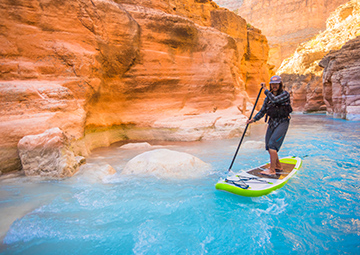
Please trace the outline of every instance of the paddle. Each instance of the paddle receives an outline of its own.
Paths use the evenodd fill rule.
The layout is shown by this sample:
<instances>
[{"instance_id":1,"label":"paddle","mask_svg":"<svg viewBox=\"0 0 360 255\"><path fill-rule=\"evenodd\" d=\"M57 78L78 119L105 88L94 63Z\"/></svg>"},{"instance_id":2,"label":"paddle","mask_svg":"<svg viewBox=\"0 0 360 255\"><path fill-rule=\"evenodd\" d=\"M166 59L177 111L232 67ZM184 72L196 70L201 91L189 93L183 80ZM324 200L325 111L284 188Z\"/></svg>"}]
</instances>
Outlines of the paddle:
<instances>
[{"instance_id":1,"label":"paddle","mask_svg":"<svg viewBox=\"0 0 360 255\"><path fill-rule=\"evenodd\" d=\"M228 172L230 172L236 157L243 140L246 132L249 125L250 124L247 124L243 133L240 141L234 156L232 160L231 164L228 170ZM263 88L263 86L261 86L261 87L255 102L251 113L249 119L249 120L251 119L256 106L262 90Z\"/></svg>"}]
</instances>

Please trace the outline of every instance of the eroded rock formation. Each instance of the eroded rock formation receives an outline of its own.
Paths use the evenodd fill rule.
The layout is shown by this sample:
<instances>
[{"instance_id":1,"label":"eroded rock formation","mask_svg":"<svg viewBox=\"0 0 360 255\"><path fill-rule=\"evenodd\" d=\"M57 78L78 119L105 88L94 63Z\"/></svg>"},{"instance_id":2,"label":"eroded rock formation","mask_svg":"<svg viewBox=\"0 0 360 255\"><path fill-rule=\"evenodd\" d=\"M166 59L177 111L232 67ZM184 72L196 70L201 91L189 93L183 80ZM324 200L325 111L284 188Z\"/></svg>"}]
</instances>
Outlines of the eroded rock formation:
<instances>
[{"instance_id":1,"label":"eroded rock formation","mask_svg":"<svg viewBox=\"0 0 360 255\"><path fill-rule=\"evenodd\" d=\"M193 140L214 137L208 133L218 133L221 138L237 135L244 124L249 102L255 97L261 81L268 80L268 68L267 64L268 48L266 38L257 29L247 30L245 20L231 12L220 8L210 0L153 0L117 0L111 1L91 0L62 1L28 0L10 1L0 0L1 27L0 42L0 84L1 96L0 149L1 171L5 172L21 168L16 146L23 136L41 133L50 128L59 127L72 142L72 147L76 154L85 155L95 147L106 146L120 140L180 139L192 131L182 125L167 127L167 119L175 117L178 124L187 116L193 116L192 122L198 134L187 139Z\"/></svg>"},{"instance_id":2,"label":"eroded rock formation","mask_svg":"<svg viewBox=\"0 0 360 255\"><path fill-rule=\"evenodd\" d=\"M323 79L325 100L328 112L333 114L336 117L352 120L360 121L360 35L354 39L347 42L339 51L333 51L323 58L319 64L320 66L324 67Z\"/></svg>"},{"instance_id":3,"label":"eroded rock formation","mask_svg":"<svg viewBox=\"0 0 360 255\"><path fill-rule=\"evenodd\" d=\"M321 77L313 74L289 74L285 73L280 75L284 82L286 88L290 93L291 97L291 101L294 112L308 112L326 112L326 107L323 96L323 86Z\"/></svg>"},{"instance_id":4,"label":"eroded rock formation","mask_svg":"<svg viewBox=\"0 0 360 255\"><path fill-rule=\"evenodd\" d=\"M237 11L240 16L246 19L248 23L262 30L263 34L265 34L269 42L270 49L269 62L277 68L279 67L284 59L290 57L300 43L307 41L325 29L325 22L331 13L340 5L349 1L347 0L334 0L330 1L326 0L296 1L292 0L244 0L241 6ZM223 6L227 6L223 2ZM230 4L233 1L229 0Z\"/></svg>"},{"instance_id":5,"label":"eroded rock formation","mask_svg":"<svg viewBox=\"0 0 360 255\"><path fill-rule=\"evenodd\" d=\"M326 30L310 40L300 45L296 50L292 57L285 60L277 72L282 76L287 87L291 93L294 110L303 112L320 111L327 111L329 114L334 112L332 101L333 93L329 89L328 82L323 77L323 68L319 67L319 63L331 50L338 50L347 42L360 35L360 0L353 0L339 7L330 16L327 21L327 26ZM338 66L343 65L347 62L340 64L339 60L350 61L350 54L349 59L339 57L337 60ZM352 76L355 80L357 76L349 75L346 83L350 82L349 78ZM342 101L345 103L341 108L346 108L349 102ZM354 52L354 62L357 56ZM324 73L324 75L329 76L329 74ZM335 107L339 107L337 102ZM341 71L345 74L346 70ZM340 114L335 116L342 116ZM347 69L351 72L351 69ZM325 82L323 87L323 81Z\"/></svg>"}]
</instances>

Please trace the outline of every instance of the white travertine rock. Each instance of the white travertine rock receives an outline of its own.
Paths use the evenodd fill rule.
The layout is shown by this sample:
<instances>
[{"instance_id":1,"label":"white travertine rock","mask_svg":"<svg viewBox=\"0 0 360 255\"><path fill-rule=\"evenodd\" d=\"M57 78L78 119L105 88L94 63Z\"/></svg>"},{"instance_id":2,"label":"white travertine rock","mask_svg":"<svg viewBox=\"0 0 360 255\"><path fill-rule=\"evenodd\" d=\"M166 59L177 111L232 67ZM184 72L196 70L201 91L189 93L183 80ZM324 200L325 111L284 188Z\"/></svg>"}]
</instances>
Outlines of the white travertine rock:
<instances>
[{"instance_id":1,"label":"white travertine rock","mask_svg":"<svg viewBox=\"0 0 360 255\"><path fill-rule=\"evenodd\" d=\"M198 178L208 173L211 168L211 166L198 158L194 156L187 153L174 151L166 149L158 149L143 153L135 157L128 162L121 174L151 175L154 175L161 178L176 178L181 179L194 178Z\"/></svg>"},{"instance_id":2,"label":"white travertine rock","mask_svg":"<svg viewBox=\"0 0 360 255\"><path fill-rule=\"evenodd\" d=\"M35 176L53 178L62 178L71 176L78 171L80 163L83 163L83 158L75 157L69 146L68 138L65 135L59 128L52 128L41 134L35 135L29 135L22 138L18 144L18 149L21 162L24 171L27 176Z\"/></svg>"}]
</instances>

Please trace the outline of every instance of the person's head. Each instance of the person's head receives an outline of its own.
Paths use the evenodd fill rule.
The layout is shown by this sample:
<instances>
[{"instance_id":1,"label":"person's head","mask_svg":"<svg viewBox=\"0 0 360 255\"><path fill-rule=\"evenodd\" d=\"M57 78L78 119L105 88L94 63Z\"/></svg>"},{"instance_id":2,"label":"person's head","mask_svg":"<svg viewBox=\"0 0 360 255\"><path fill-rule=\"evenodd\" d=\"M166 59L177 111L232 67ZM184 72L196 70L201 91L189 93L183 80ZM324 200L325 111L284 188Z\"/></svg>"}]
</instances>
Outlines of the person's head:
<instances>
[{"instance_id":1,"label":"person's head","mask_svg":"<svg viewBox=\"0 0 360 255\"><path fill-rule=\"evenodd\" d=\"M270 85L270 90L272 93L276 93L278 94L282 92L283 90L283 86L282 81L280 76L276 75L274 76L272 76L269 83Z\"/></svg>"}]
</instances>

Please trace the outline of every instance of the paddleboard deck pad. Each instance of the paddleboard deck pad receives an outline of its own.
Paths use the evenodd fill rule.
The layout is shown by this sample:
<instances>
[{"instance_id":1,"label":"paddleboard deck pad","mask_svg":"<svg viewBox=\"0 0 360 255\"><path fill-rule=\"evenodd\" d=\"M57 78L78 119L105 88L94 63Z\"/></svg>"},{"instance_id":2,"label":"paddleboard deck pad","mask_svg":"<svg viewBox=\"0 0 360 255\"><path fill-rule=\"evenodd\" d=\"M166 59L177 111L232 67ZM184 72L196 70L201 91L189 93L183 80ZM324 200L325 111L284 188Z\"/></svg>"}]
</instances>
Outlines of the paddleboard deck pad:
<instances>
[{"instance_id":1,"label":"paddleboard deck pad","mask_svg":"<svg viewBox=\"0 0 360 255\"><path fill-rule=\"evenodd\" d=\"M234 173L230 175L225 179L221 179L214 187L218 190L224 191L243 196L252 197L256 197L266 195L277 189L283 187L291 177L295 175L300 168L302 164L302 160L298 157L287 157L279 159L282 166L282 171L277 171L277 175L264 175L259 172L269 170L270 163L266 164L247 171L242 171L238 173Z\"/></svg>"}]
</instances>

